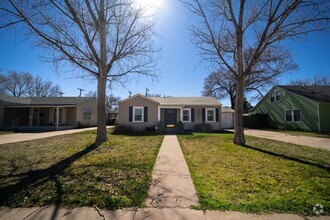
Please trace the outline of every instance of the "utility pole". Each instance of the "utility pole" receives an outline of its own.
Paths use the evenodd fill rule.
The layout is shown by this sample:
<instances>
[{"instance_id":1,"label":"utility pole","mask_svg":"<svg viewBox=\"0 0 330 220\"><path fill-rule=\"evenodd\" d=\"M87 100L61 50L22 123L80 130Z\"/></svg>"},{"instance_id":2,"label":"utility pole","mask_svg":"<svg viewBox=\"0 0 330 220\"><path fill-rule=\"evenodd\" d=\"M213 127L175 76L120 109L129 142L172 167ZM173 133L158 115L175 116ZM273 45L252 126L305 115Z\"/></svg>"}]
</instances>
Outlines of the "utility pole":
<instances>
[{"instance_id":1,"label":"utility pole","mask_svg":"<svg viewBox=\"0 0 330 220\"><path fill-rule=\"evenodd\" d=\"M79 97L81 97L82 93L82 91L86 91L84 90L85 89L77 88L80 92Z\"/></svg>"}]
</instances>

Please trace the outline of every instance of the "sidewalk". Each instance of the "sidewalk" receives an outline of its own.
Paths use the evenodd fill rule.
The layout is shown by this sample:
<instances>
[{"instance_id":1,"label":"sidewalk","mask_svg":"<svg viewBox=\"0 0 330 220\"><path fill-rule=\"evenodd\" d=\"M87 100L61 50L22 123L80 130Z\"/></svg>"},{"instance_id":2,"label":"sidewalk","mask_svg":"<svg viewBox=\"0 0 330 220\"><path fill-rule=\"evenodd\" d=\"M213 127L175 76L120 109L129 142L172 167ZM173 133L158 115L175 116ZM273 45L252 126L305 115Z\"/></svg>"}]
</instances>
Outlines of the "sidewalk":
<instances>
[{"instance_id":1,"label":"sidewalk","mask_svg":"<svg viewBox=\"0 0 330 220\"><path fill-rule=\"evenodd\" d=\"M99 210L92 208L85 207L72 209L73 210L65 209L56 209L59 207L53 206L44 206L46 207L34 208L21 208L11 209L4 207L0 207L0 220L76 220L329 220L329 216L312 217L308 217L290 214L275 214L263 215L251 214L229 211L225 212L219 211L205 211L189 209L158 209L154 208L140 209L125 209L113 211Z\"/></svg>"},{"instance_id":2,"label":"sidewalk","mask_svg":"<svg viewBox=\"0 0 330 220\"><path fill-rule=\"evenodd\" d=\"M165 135L163 142L156 160L152 174L152 183L149 190L149 195L145 203L146 207L169 208L187 208L199 205L197 194L187 165L182 152L176 135Z\"/></svg>"},{"instance_id":3,"label":"sidewalk","mask_svg":"<svg viewBox=\"0 0 330 220\"><path fill-rule=\"evenodd\" d=\"M250 129L244 129L244 134L247 135L263 138L268 139L285 142L294 144L299 145L330 150L330 140L325 138L321 138L304 136L300 136L271 131L262 130ZM234 132L234 130L230 129L226 129L227 131Z\"/></svg>"},{"instance_id":4,"label":"sidewalk","mask_svg":"<svg viewBox=\"0 0 330 220\"><path fill-rule=\"evenodd\" d=\"M90 128L74 129L58 131L45 132L37 133L16 133L10 134L0 135L0 145L4 144L21 142L26 141L39 139L68 134L78 133L86 131L93 130L97 129L97 127L92 127ZM111 128L113 126L107 126L107 128Z\"/></svg>"}]
</instances>

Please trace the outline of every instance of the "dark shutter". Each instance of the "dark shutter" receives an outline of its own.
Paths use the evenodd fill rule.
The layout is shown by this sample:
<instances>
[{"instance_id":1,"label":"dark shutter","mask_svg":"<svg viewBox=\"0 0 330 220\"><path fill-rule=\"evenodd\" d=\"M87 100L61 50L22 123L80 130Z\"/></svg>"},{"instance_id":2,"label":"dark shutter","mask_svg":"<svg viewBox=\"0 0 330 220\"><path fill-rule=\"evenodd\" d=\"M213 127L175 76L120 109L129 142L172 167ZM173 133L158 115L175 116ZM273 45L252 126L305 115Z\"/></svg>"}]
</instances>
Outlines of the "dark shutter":
<instances>
[{"instance_id":1,"label":"dark shutter","mask_svg":"<svg viewBox=\"0 0 330 220\"><path fill-rule=\"evenodd\" d=\"M133 120L133 108L131 105L129 108L129 122L132 122Z\"/></svg>"},{"instance_id":2,"label":"dark shutter","mask_svg":"<svg viewBox=\"0 0 330 220\"><path fill-rule=\"evenodd\" d=\"M216 108L216 122L219 122L219 108Z\"/></svg>"},{"instance_id":3,"label":"dark shutter","mask_svg":"<svg viewBox=\"0 0 330 220\"><path fill-rule=\"evenodd\" d=\"M191 108L191 122L194 122L194 114L195 116L194 112L194 108Z\"/></svg>"},{"instance_id":4,"label":"dark shutter","mask_svg":"<svg viewBox=\"0 0 330 220\"><path fill-rule=\"evenodd\" d=\"M202 122L203 122L207 121L205 119L206 114L205 116L206 111L205 113L205 108L202 108Z\"/></svg>"},{"instance_id":5,"label":"dark shutter","mask_svg":"<svg viewBox=\"0 0 330 220\"><path fill-rule=\"evenodd\" d=\"M144 109L144 122L148 122L148 107L145 106Z\"/></svg>"}]
</instances>

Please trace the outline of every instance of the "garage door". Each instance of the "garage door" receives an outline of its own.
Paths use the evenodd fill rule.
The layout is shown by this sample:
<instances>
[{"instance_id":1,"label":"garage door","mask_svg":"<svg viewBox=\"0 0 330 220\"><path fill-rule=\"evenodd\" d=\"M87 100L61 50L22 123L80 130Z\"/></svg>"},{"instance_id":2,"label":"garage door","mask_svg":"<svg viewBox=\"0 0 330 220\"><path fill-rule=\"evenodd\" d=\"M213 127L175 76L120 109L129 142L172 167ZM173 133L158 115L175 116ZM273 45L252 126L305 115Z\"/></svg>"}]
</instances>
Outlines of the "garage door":
<instances>
[{"instance_id":1,"label":"garage door","mask_svg":"<svg viewBox=\"0 0 330 220\"><path fill-rule=\"evenodd\" d=\"M222 128L226 129L227 128L233 128L233 114L231 113L223 113L222 112L221 117Z\"/></svg>"}]
</instances>

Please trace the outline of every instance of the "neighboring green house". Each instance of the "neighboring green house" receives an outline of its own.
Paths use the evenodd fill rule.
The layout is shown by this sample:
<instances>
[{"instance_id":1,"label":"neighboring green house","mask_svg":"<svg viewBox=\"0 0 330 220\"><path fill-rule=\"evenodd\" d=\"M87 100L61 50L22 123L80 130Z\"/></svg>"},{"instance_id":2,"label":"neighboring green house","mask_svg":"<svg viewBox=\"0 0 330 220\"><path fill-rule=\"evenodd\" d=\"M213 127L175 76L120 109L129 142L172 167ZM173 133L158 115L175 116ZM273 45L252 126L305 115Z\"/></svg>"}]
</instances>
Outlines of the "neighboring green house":
<instances>
[{"instance_id":1,"label":"neighboring green house","mask_svg":"<svg viewBox=\"0 0 330 220\"><path fill-rule=\"evenodd\" d=\"M250 112L253 114L256 113L268 114L268 125L272 128L298 130L310 131L329 132L330 130L330 86L274 86Z\"/></svg>"}]
</instances>

